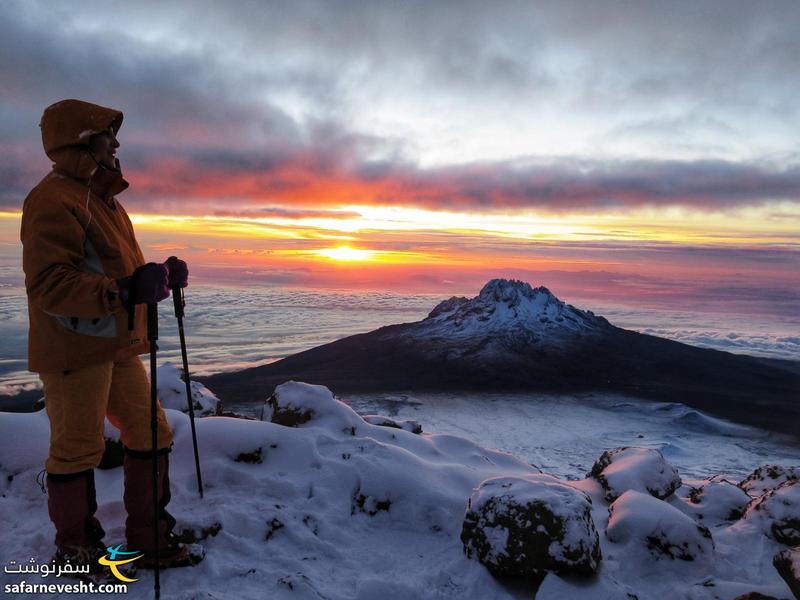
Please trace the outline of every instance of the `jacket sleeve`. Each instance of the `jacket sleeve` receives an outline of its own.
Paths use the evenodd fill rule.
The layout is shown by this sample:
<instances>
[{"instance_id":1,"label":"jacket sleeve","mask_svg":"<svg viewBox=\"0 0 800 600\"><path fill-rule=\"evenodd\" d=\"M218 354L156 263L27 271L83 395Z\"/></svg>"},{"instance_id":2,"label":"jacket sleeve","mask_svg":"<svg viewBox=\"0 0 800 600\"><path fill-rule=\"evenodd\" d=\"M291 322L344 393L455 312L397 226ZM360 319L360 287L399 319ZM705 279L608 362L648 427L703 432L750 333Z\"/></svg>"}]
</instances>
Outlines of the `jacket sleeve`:
<instances>
[{"instance_id":1,"label":"jacket sleeve","mask_svg":"<svg viewBox=\"0 0 800 600\"><path fill-rule=\"evenodd\" d=\"M23 266L27 293L31 304L51 315L92 319L106 316L121 307L116 281L111 278L83 271L85 231L76 214L61 201L48 202L43 198L34 196L27 199L23 208L21 231L21 239L23 246Z\"/></svg>"}]
</instances>

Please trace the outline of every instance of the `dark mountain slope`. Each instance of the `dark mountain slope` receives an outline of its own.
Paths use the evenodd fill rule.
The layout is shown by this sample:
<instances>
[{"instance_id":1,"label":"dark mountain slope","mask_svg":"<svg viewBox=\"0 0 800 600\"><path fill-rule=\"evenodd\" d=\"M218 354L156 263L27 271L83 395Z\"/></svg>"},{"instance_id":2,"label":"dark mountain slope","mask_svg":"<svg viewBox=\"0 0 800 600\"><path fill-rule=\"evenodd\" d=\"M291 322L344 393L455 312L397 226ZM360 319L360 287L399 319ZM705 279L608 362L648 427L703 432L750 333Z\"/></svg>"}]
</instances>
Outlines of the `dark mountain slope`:
<instances>
[{"instance_id":1,"label":"dark mountain slope","mask_svg":"<svg viewBox=\"0 0 800 600\"><path fill-rule=\"evenodd\" d=\"M442 302L421 322L389 326L329 343L264 366L202 379L225 402L259 401L252 391L266 395L278 384L291 379L326 385L335 391L430 391L523 390L558 393L583 392L610 392L663 401L680 402L718 416L780 432L796 434L800 426L800 372L756 358L700 348L615 327L590 311L581 311L556 299L545 287L535 288L518 281L492 280L473 299L455 298Z\"/></svg>"}]
</instances>

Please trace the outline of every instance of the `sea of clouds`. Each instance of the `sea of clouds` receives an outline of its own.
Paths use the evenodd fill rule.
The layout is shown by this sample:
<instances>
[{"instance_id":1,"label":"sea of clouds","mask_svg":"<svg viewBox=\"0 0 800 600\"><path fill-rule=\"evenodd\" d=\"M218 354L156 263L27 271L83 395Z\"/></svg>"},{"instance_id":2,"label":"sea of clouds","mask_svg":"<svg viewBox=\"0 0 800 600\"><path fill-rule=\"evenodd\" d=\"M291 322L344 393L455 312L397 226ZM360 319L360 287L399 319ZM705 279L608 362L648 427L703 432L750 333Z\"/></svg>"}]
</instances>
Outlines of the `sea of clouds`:
<instances>
[{"instance_id":1,"label":"sea of clouds","mask_svg":"<svg viewBox=\"0 0 800 600\"><path fill-rule=\"evenodd\" d=\"M302 290L257 286L222 287L194 286L186 289L186 311L185 328L192 372L202 375L260 365L352 334L366 332L385 325L421 320L444 297L439 295L384 292ZM583 301L574 303L578 308L594 310L618 326L699 346L764 357L796 359L800 356L800 337L786 332L800 330L800 321L789 325L786 320L761 316L706 313L591 304ZM17 284L7 284L0 288L0 332L3 338L3 352L0 358L0 394L8 394L21 387L36 385L37 377L26 370L28 316L24 290ZM179 338L171 300L160 304L160 361L180 362Z\"/></svg>"}]
</instances>

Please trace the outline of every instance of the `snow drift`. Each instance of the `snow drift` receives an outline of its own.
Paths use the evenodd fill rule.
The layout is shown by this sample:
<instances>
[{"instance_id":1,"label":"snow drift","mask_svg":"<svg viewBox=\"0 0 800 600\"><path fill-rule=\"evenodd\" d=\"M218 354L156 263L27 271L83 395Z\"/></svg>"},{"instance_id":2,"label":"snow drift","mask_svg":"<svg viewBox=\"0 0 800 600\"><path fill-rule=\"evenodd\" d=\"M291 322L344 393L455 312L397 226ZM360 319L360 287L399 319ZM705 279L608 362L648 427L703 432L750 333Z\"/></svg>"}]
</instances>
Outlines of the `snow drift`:
<instances>
[{"instance_id":1,"label":"snow drift","mask_svg":"<svg viewBox=\"0 0 800 600\"><path fill-rule=\"evenodd\" d=\"M639 451L609 453L620 458L610 478L619 496L609 524L609 508L604 487L593 476L579 481L562 481L503 451L485 449L460 436L415 432L367 422L323 387L291 381L276 390L274 408L290 407L308 416L296 426L218 416L198 418L197 427L206 493L204 501L197 497L188 417L180 411L166 409L177 438L172 457L173 500L170 507L187 539L204 539L207 557L198 567L163 572L162 589L168 598L386 599L469 598L491 599L530 598L538 580L523 592L507 581L493 577L482 563L465 555L461 536L471 495L475 505L486 506L494 491L486 480L540 482L541 488L521 487L520 498L548 503L556 513L573 507L586 513L586 520L568 526L587 535L569 534L564 550L575 540L596 539L600 546L596 573L587 577L546 572L536 595L539 600L637 597L641 600L665 597L730 598L750 590L785 598L790 592L771 562L774 555L785 548L768 527L771 514L785 522L794 517L795 503L778 514L776 501L787 494L782 487L772 494L768 488L755 516L696 524L688 499L669 494L663 500L645 493L648 457ZM34 557L46 562L52 552L53 531L46 512L46 501L35 481L47 452L48 426L44 412L24 414L0 413L0 526L5 533L0 558L6 562ZM120 468L97 471L99 512L109 544L124 543ZM663 531L660 546L690 544L695 561L648 550L648 538ZM709 514L727 516L728 494L706 493L702 502ZM129 589L128 598L150 598L152 578L146 572ZM501 553L504 536L497 530L493 548ZM19 582L13 575L2 574L3 583ZM718 500L726 503L724 511L711 506ZM673 471L656 461L669 477ZM623 473L626 461L635 472Z\"/></svg>"}]
</instances>

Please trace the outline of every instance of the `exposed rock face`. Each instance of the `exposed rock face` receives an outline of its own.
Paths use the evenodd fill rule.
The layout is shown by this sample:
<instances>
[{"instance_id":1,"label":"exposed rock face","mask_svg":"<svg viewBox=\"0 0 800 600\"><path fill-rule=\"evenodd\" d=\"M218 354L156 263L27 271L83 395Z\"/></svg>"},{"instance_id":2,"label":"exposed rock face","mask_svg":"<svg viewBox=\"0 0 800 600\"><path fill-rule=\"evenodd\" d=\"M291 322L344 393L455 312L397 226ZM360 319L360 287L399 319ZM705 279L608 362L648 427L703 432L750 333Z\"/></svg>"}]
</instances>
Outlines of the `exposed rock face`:
<instances>
[{"instance_id":1,"label":"exposed rock face","mask_svg":"<svg viewBox=\"0 0 800 600\"><path fill-rule=\"evenodd\" d=\"M561 301L544 286L533 288L530 284L516 280L494 279L486 283L477 296L471 299L463 297L453 297L438 304L423 322L429 331L438 330L454 335L468 336L480 334L484 335L489 331L518 335L523 331L531 332L531 340L546 334L552 335L561 330L576 333L591 333L610 327L606 319L594 315L593 311L582 311Z\"/></svg>"},{"instance_id":2,"label":"exposed rock face","mask_svg":"<svg viewBox=\"0 0 800 600\"><path fill-rule=\"evenodd\" d=\"M266 402L266 409L263 420L268 420L274 423L291 427L296 427L310 421L317 413L320 405L335 401L331 392L323 386L313 386L308 384L290 381L276 387L273 393Z\"/></svg>"},{"instance_id":3,"label":"exposed rock face","mask_svg":"<svg viewBox=\"0 0 800 600\"><path fill-rule=\"evenodd\" d=\"M277 386L265 405L262 420L268 420L277 424L291 427L308 426L317 426L334 428L354 437L366 425L365 421L346 404L337 399L330 389L324 386L294 381L288 381Z\"/></svg>"},{"instance_id":4,"label":"exposed rock face","mask_svg":"<svg viewBox=\"0 0 800 600\"><path fill-rule=\"evenodd\" d=\"M586 494L549 475L542 474L525 478L513 477L492 478L481 483L473 492L469 499L461 536L466 556L475 557L496 575L503 575L536 577L547 571L588 576L597 571L601 558L599 539L591 514L591 500Z\"/></svg>"},{"instance_id":5,"label":"exposed rock face","mask_svg":"<svg viewBox=\"0 0 800 600\"><path fill-rule=\"evenodd\" d=\"M594 464L589 475L597 479L605 491L605 501L612 502L629 490L646 492L657 498L662 499L667 497L680 487L681 479L676 469L657 450L635 447L622 447L604 452Z\"/></svg>"},{"instance_id":6,"label":"exposed rock face","mask_svg":"<svg viewBox=\"0 0 800 600\"><path fill-rule=\"evenodd\" d=\"M697 524L689 517L673 506L654 497L634 490L629 490L620 496L609 508L609 521L606 533L609 540L616 543L633 542L643 544L655 557L692 561L701 559L709 561L713 560L714 544L709 530L705 527Z\"/></svg>"},{"instance_id":7,"label":"exposed rock face","mask_svg":"<svg viewBox=\"0 0 800 600\"><path fill-rule=\"evenodd\" d=\"M800 467L787 467L776 465L764 465L756 469L742 481L738 484L750 497L758 497L771 490L773 490L786 481L791 481L800 479Z\"/></svg>"},{"instance_id":8,"label":"exposed rock face","mask_svg":"<svg viewBox=\"0 0 800 600\"><path fill-rule=\"evenodd\" d=\"M774 557L773 564L790 589L797 600L800 600L800 546L792 549L783 550Z\"/></svg>"},{"instance_id":9,"label":"exposed rock face","mask_svg":"<svg viewBox=\"0 0 800 600\"><path fill-rule=\"evenodd\" d=\"M363 419L368 423L375 425L386 427L401 429L417 434L421 434L423 430L420 423L412 419L404 420L398 420L388 417L380 415L364 415Z\"/></svg>"},{"instance_id":10,"label":"exposed rock face","mask_svg":"<svg viewBox=\"0 0 800 600\"><path fill-rule=\"evenodd\" d=\"M267 404L270 410L269 419L272 422L281 425L291 427L296 427L311 420L314 415L313 409L296 408L282 404L278 395L275 393L267 400Z\"/></svg>"},{"instance_id":11,"label":"exposed rock face","mask_svg":"<svg viewBox=\"0 0 800 600\"><path fill-rule=\"evenodd\" d=\"M752 500L745 510L745 518L760 523L765 532L779 542L791 546L800 545L800 480L787 480L777 487Z\"/></svg>"}]
</instances>

